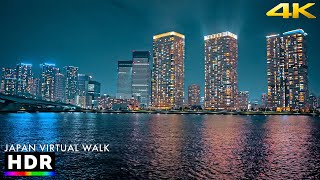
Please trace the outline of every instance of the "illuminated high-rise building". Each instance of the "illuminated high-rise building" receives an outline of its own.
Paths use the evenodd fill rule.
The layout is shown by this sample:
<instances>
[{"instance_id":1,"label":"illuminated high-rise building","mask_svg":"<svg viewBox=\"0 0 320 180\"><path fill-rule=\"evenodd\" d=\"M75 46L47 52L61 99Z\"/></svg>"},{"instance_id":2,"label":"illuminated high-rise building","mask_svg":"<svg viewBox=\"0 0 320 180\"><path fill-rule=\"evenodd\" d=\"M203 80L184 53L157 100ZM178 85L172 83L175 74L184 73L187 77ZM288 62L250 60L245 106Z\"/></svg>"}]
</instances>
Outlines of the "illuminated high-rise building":
<instances>
[{"instance_id":1,"label":"illuminated high-rise building","mask_svg":"<svg viewBox=\"0 0 320 180\"><path fill-rule=\"evenodd\" d=\"M140 103L140 107L144 108L149 107L150 99L151 83L151 79L150 58L150 52L148 51L133 51L132 56L132 61L133 59L132 66L132 96Z\"/></svg>"},{"instance_id":2,"label":"illuminated high-rise building","mask_svg":"<svg viewBox=\"0 0 320 180\"><path fill-rule=\"evenodd\" d=\"M76 105L77 105L83 108L91 108L92 106L92 96L91 96L88 94L89 90L89 83L91 79L91 77L85 74L78 74L78 94L76 100Z\"/></svg>"},{"instance_id":3,"label":"illuminated high-rise building","mask_svg":"<svg viewBox=\"0 0 320 180\"><path fill-rule=\"evenodd\" d=\"M306 33L301 29L290 31L283 33L284 60L284 64L285 90L285 106L290 108L292 110L298 110L298 109L302 110L308 108L309 89L308 88L308 73L307 52L306 37L307 33Z\"/></svg>"},{"instance_id":4,"label":"illuminated high-rise building","mask_svg":"<svg viewBox=\"0 0 320 180\"><path fill-rule=\"evenodd\" d=\"M267 41L267 59L268 69L267 73L268 79L268 97L267 108L271 110L276 110L277 107L281 107L283 103L284 95L283 97L284 92L283 77L283 73L284 65L283 58L279 58L284 55L283 54L283 49L282 38L279 33L275 35L271 35L266 37Z\"/></svg>"},{"instance_id":5,"label":"illuminated high-rise building","mask_svg":"<svg viewBox=\"0 0 320 180\"><path fill-rule=\"evenodd\" d=\"M162 109L179 108L183 106L184 102L184 70L185 48L185 36L179 33L175 32L169 32L153 36L153 57L152 80L152 95L151 99L152 103L152 107L156 109Z\"/></svg>"},{"instance_id":6,"label":"illuminated high-rise building","mask_svg":"<svg viewBox=\"0 0 320 180\"><path fill-rule=\"evenodd\" d=\"M28 98L31 98L32 96L33 77L32 68L32 64L19 63L16 67L16 78L17 82L16 87L16 95Z\"/></svg>"},{"instance_id":7,"label":"illuminated high-rise building","mask_svg":"<svg viewBox=\"0 0 320 180\"><path fill-rule=\"evenodd\" d=\"M247 91L240 91L239 94L238 98L239 102L239 109L243 111L248 110L249 100L249 92Z\"/></svg>"},{"instance_id":8,"label":"illuminated high-rise building","mask_svg":"<svg viewBox=\"0 0 320 180\"><path fill-rule=\"evenodd\" d=\"M65 95L66 103L73 104L75 104L76 95L78 94L78 84L77 86L78 80L78 67L70 66L65 66L64 68L65 86Z\"/></svg>"},{"instance_id":9,"label":"illuminated high-rise building","mask_svg":"<svg viewBox=\"0 0 320 180\"><path fill-rule=\"evenodd\" d=\"M318 101L318 97L314 95L310 95L309 98L309 105L311 110L314 110L318 108L319 106Z\"/></svg>"},{"instance_id":10,"label":"illuminated high-rise building","mask_svg":"<svg viewBox=\"0 0 320 180\"><path fill-rule=\"evenodd\" d=\"M89 81L88 86L88 95L91 96L92 104L92 108L96 109L97 107L98 109L99 102L99 98L101 94L100 95L101 91L101 84L99 82L95 81Z\"/></svg>"},{"instance_id":11,"label":"illuminated high-rise building","mask_svg":"<svg viewBox=\"0 0 320 180\"><path fill-rule=\"evenodd\" d=\"M99 102L99 106L98 104L99 109L109 109L110 107L109 99L112 97L108 96L110 95L105 94L101 95L98 99L100 100L98 100Z\"/></svg>"},{"instance_id":12,"label":"illuminated high-rise building","mask_svg":"<svg viewBox=\"0 0 320 180\"><path fill-rule=\"evenodd\" d=\"M200 86L196 84L191 84L193 85L188 86L188 106L200 106Z\"/></svg>"},{"instance_id":13,"label":"illuminated high-rise building","mask_svg":"<svg viewBox=\"0 0 320 180\"><path fill-rule=\"evenodd\" d=\"M17 85L16 76L16 69L8 68L2 68L2 72L1 89L1 93L8 95L16 95L16 83Z\"/></svg>"},{"instance_id":14,"label":"illuminated high-rise building","mask_svg":"<svg viewBox=\"0 0 320 180\"><path fill-rule=\"evenodd\" d=\"M204 97L203 95L200 99L200 102L201 108L204 108Z\"/></svg>"},{"instance_id":15,"label":"illuminated high-rise building","mask_svg":"<svg viewBox=\"0 0 320 180\"><path fill-rule=\"evenodd\" d=\"M297 29L280 34L272 35L266 37L267 43L267 53L268 75L268 108L274 110L282 111L285 110L287 111L304 110L308 107L308 100L309 96L308 87L308 67L307 60L306 33L301 29Z\"/></svg>"},{"instance_id":16,"label":"illuminated high-rise building","mask_svg":"<svg viewBox=\"0 0 320 180\"><path fill-rule=\"evenodd\" d=\"M78 94L81 96L87 96L88 94L88 85L91 78L89 78L91 77L85 74L78 74L78 92L79 90Z\"/></svg>"},{"instance_id":17,"label":"illuminated high-rise building","mask_svg":"<svg viewBox=\"0 0 320 180\"><path fill-rule=\"evenodd\" d=\"M65 102L65 96L66 98L65 89L65 78L64 74L63 74L59 72L59 73L56 74L55 79L55 89L54 94L55 92L54 98L56 102Z\"/></svg>"},{"instance_id":18,"label":"illuminated high-rise building","mask_svg":"<svg viewBox=\"0 0 320 180\"><path fill-rule=\"evenodd\" d=\"M132 97L132 61L118 61L118 68L117 87L117 92L116 97L119 99L131 99Z\"/></svg>"},{"instance_id":19,"label":"illuminated high-rise building","mask_svg":"<svg viewBox=\"0 0 320 180\"><path fill-rule=\"evenodd\" d=\"M266 108L267 108L268 97L266 93L263 93L261 96L261 107L265 109Z\"/></svg>"},{"instance_id":20,"label":"illuminated high-rise building","mask_svg":"<svg viewBox=\"0 0 320 180\"><path fill-rule=\"evenodd\" d=\"M40 98L41 94L39 90L40 90L39 86L40 88L39 82L39 78L33 78L32 86L31 91L32 97L36 99Z\"/></svg>"},{"instance_id":21,"label":"illuminated high-rise building","mask_svg":"<svg viewBox=\"0 0 320 180\"><path fill-rule=\"evenodd\" d=\"M204 55L205 53L205 101L204 105L206 109L219 110L234 110L238 109L238 76L237 72L238 60L238 45L237 36L230 32L223 32L221 33L204 36L205 46Z\"/></svg>"},{"instance_id":22,"label":"illuminated high-rise building","mask_svg":"<svg viewBox=\"0 0 320 180\"><path fill-rule=\"evenodd\" d=\"M55 92L56 74L59 73L59 69L55 67L55 64L51 64L45 63L40 65L41 70L40 75L39 82L41 98L42 100L51 101L55 101L54 96L55 96Z\"/></svg>"}]
</instances>

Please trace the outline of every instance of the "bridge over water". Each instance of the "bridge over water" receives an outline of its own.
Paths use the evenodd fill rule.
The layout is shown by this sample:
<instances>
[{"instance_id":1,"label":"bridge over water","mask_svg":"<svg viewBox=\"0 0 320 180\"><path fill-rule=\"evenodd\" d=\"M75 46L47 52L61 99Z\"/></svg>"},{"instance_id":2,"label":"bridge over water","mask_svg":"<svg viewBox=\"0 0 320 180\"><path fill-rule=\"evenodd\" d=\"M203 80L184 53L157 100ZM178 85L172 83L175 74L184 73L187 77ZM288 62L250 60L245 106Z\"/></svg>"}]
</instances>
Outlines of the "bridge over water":
<instances>
[{"instance_id":1,"label":"bridge over water","mask_svg":"<svg viewBox=\"0 0 320 180\"><path fill-rule=\"evenodd\" d=\"M74 109L76 110L81 109L80 107L70 104L41 100L26 98L18 96L7 95L3 94L0 93L0 112L9 112L23 110L21 109L28 111L48 111L52 110L53 111L57 110Z\"/></svg>"}]
</instances>

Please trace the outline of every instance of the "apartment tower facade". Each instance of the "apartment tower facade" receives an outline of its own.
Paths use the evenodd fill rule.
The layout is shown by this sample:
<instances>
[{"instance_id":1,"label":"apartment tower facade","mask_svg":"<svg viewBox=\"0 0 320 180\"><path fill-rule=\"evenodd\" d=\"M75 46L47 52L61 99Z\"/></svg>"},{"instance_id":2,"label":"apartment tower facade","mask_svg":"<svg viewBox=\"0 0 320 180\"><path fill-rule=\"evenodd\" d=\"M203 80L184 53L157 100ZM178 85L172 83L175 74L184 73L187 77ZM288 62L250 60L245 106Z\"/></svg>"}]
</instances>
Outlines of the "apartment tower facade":
<instances>
[{"instance_id":1,"label":"apartment tower facade","mask_svg":"<svg viewBox=\"0 0 320 180\"><path fill-rule=\"evenodd\" d=\"M290 111L305 110L309 107L308 104L309 93L308 86L308 74L307 51L306 38L307 34L302 29L298 29L279 34L271 35L266 37L267 44L268 84L268 95L267 108L271 110L284 111Z\"/></svg>"},{"instance_id":2,"label":"apartment tower facade","mask_svg":"<svg viewBox=\"0 0 320 180\"><path fill-rule=\"evenodd\" d=\"M219 33L210 35L204 37L205 45L204 56L205 54L205 92L204 105L205 109L218 110L238 110L238 75L237 71L238 63L238 45L237 36L230 32L223 32Z\"/></svg>"},{"instance_id":3,"label":"apartment tower facade","mask_svg":"<svg viewBox=\"0 0 320 180\"><path fill-rule=\"evenodd\" d=\"M152 80L152 95L151 99L152 103L152 107L155 109L164 109L179 108L183 107L184 99L184 70L185 48L185 36L179 33L175 32L169 32L153 36L153 57Z\"/></svg>"}]
</instances>

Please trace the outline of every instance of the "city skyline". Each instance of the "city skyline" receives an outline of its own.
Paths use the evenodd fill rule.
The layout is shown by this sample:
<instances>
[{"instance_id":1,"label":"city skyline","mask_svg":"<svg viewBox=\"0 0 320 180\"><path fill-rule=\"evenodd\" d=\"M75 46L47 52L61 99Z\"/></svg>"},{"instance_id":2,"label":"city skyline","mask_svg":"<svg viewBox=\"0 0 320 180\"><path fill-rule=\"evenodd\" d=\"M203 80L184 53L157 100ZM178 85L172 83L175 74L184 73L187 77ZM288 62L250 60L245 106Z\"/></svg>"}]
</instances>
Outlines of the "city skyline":
<instances>
[{"instance_id":1,"label":"city skyline","mask_svg":"<svg viewBox=\"0 0 320 180\"><path fill-rule=\"evenodd\" d=\"M185 36L179 33L173 31L153 36L154 43L153 52L153 62L151 67L149 62L150 55L150 51L132 51L132 59L125 61L118 61L117 99L129 99L133 98L139 101L144 107L163 108L177 108L182 107L189 102L189 95L185 98L183 92L186 90L184 86L184 66ZM268 78L267 81L269 86L268 93L268 109L280 108L286 110L289 108L297 109L308 107L309 96L308 79L307 47L305 37L307 34L302 28L285 32L282 34L275 34L267 36L267 49ZM64 67L62 71L54 64L46 63L40 64L41 71L39 77L35 76L32 68L32 64L20 63L14 68L2 67L2 75L1 90L7 94L22 96L28 98L39 97L45 100L65 102L69 104L79 104L84 107L80 102L86 104L88 100L84 92L78 84L81 83L80 76L87 76L90 82L97 82L91 80L91 76L78 73L78 67L69 65ZM210 109L231 110L242 109L238 97L244 91L238 90L237 70L238 64L238 36L230 32L222 32L220 33L204 36L205 44L205 80L204 109ZM97 104L97 99L100 95L96 95L91 98L92 104ZM261 99L261 105L263 106L265 100ZM148 105L148 100L154 103ZM297 106L293 107L295 102L297 100ZM294 92L301 92L301 86L303 91L299 94ZM249 101L248 94L245 101ZM39 84L33 82L39 80ZM99 82L99 94L101 86ZM166 83L169 87L163 87ZM151 92L148 92L151 85ZM275 90L270 88L275 86ZM187 88L188 94L191 94ZM87 100L83 102L83 98ZM150 72L151 68L153 73Z\"/></svg>"},{"instance_id":2,"label":"city skyline","mask_svg":"<svg viewBox=\"0 0 320 180\"><path fill-rule=\"evenodd\" d=\"M31 3L10 1L1 5L2 13L0 23L4 25L0 33L2 53L0 55L2 67L10 66L11 61L15 64L22 62L31 63L35 65L45 62L54 63L61 67L73 65L82 69L84 74L93 75L102 85L102 93L116 95L116 73L111 69L116 69L118 59L130 59L132 50L147 50L151 51L153 35L173 30L186 35L185 80L185 94L187 85L194 84L201 85L201 95L204 91L204 73L203 36L214 33L229 31L239 35L239 90L249 90L251 100L260 99L261 94L267 92L267 84L264 80L267 76L266 51L265 35L283 32L293 29L302 28L309 33L308 41L309 49L309 86L310 92L320 96L319 77L315 68L320 66L320 56L317 50L317 42L320 42L320 37L317 31L319 24L314 23L318 20L311 20L302 17L298 20L288 19L285 24L281 18L266 17L265 13L278 2L259 2L253 1L247 3L231 2L227 9L224 1L206 1L201 5L189 0L182 5L177 1L171 1L173 7L167 7L163 3L138 1L133 4L129 1L115 1L109 2L94 2L89 6L83 1L79 1L77 6L71 8L70 2L59 2L55 3L35 1L41 8L35 9ZM163 15L166 11L175 12L170 15ZM7 9L16 9L14 14ZM55 13L57 7L61 13ZM231 14L225 14L226 8ZM246 24L255 24L255 26L246 26ZM316 14L318 9L311 10Z\"/></svg>"}]
</instances>

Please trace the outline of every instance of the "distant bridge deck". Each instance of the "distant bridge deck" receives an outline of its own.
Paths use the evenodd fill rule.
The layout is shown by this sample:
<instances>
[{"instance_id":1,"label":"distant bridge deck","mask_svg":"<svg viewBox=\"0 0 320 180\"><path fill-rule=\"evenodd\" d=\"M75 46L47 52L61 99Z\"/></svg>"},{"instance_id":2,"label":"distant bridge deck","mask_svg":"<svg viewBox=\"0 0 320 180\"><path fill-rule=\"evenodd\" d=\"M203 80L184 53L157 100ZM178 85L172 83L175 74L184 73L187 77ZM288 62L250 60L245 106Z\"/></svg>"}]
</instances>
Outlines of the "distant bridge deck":
<instances>
[{"instance_id":1,"label":"distant bridge deck","mask_svg":"<svg viewBox=\"0 0 320 180\"><path fill-rule=\"evenodd\" d=\"M19 96L8 95L2 94L0 92L0 99L5 101L9 101L22 104L31 105L39 105L52 106L61 107L78 108L78 109L81 108L75 105L63 103L47 101L43 100L32 99L30 98L26 98Z\"/></svg>"}]
</instances>

